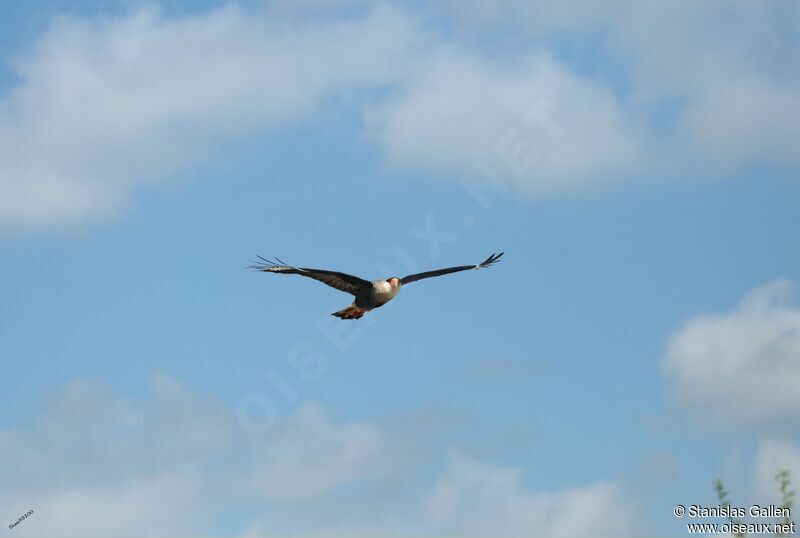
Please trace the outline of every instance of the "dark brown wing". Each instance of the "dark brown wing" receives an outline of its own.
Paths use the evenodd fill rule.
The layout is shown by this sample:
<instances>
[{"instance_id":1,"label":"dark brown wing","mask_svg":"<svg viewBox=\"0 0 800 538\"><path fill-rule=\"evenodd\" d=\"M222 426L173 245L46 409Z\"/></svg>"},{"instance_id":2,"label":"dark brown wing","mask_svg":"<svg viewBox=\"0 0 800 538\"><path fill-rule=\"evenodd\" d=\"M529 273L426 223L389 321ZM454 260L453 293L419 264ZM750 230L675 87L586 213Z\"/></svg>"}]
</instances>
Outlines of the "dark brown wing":
<instances>
[{"instance_id":1,"label":"dark brown wing","mask_svg":"<svg viewBox=\"0 0 800 538\"><path fill-rule=\"evenodd\" d=\"M468 265L453 267L409 275L399 280L404 285L419 280L448 274L466 270L486 268L497 262L504 253L502 252L498 254L493 254L483 262L477 265Z\"/></svg>"},{"instance_id":2,"label":"dark brown wing","mask_svg":"<svg viewBox=\"0 0 800 538\"><path fill-rule=\"evenodd\" d=\"M261 261L254 264L250 268L258 271L285 274L296 274L317 280L329 286L341 291L357 296L369 292L372 287L372 283L355 276L339 272L309 268L297 268L286 264L280 260L276 258L277 263L258 256Z\"/></svg>"}]
</instances>

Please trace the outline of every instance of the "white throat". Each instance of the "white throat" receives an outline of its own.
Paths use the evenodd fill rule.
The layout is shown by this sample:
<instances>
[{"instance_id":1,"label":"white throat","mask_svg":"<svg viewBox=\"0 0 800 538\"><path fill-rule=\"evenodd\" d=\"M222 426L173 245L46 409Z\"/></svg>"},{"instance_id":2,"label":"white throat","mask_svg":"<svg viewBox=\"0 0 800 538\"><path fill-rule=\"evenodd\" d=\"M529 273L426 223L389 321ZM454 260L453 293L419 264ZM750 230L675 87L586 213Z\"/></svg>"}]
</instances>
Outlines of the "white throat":
<instances>
[{"instance_id":1,"label":"white throat","mask_svg":"<svg viewBox=\"0 0 800 538\"><path fill-rule=\"evenodd\" d=\"M386 280L382 281L376 282L375 288L376 294L382 297L390 299L394 297L399 291L400 287L399 285L394 287Z\"/></svg>"}]
</instances>

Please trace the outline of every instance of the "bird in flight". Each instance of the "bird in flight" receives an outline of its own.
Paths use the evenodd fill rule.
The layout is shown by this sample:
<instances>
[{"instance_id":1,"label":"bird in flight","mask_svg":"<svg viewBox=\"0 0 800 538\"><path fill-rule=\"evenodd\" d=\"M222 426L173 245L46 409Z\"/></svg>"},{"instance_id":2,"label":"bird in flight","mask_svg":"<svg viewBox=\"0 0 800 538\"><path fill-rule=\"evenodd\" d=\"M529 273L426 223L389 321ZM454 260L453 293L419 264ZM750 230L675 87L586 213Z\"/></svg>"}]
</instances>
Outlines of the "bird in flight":
<instances>
[{"instance_id":1,"label":"bird in flight","mask_svg":"<svg viewBox=\"0 0 800 538\"><path fill-rule=\"evenodd\" d=\"M440 276L466 270L488 268L499 260L503 253L489 255L489 257L479 264L458 266L409 275L402 278L392 277L384 280L368 281L355 276L340 272L309 268L300 268L291 266L278 259L273 261L257 256L261 261L252 266L252 269L263 272L285 274L296 274L317 280L331 287L355 296L354 302L347 307L331 314L342 319L359 319L367 312L384 305L396 296L402 286L423 279Z\"/></svg>"}]
</instances>

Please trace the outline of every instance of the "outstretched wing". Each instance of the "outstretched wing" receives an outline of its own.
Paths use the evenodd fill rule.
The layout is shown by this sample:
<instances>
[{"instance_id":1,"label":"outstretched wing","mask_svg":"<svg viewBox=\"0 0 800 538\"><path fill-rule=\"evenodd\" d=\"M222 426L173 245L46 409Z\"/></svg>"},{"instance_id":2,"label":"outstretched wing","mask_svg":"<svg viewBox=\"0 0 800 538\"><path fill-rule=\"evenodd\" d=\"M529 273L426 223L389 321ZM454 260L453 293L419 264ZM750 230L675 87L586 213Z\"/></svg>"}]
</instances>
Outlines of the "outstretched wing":
<instances>
[{"instance_id":1,"label":"outstretched wing","mask_svg":"<svg viewBox=\"0 0 800 538\"><path fill-rule=\"evenodd\" d=\"M498 254L493 254L483 262L477 265L467 265L448 268L409 275L399 280L404 285L419 280L453 273L466 270L486 268L497 262L504 253L502 252Z\"/></svg>"},{"instance_id":2,"label":"outstretched wing","mask_svg":"<svg viewBox=\"0 0 800 538\"><path fill-rule=\"evenodd\" d=\"M372 287L372 283L355 276L339 272L309 268L299 268L288 265L276 258L277 263L259 256L258 257L261 261L254 264L250 268L258 271L285 274L296 274L317 280L327 285L336 289L356 296L368 292Z\"/></svg>"}]
</instances>

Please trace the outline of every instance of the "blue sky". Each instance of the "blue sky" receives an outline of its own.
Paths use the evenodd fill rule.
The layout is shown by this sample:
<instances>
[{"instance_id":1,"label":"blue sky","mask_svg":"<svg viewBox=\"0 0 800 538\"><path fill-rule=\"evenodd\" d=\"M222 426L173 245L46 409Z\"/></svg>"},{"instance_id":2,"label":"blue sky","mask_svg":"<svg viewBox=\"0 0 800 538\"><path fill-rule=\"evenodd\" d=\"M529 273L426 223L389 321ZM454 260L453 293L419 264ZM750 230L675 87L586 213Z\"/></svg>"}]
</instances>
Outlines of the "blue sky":
<instances>
[{"instance_id":1,"label":"blue sky","mask_svg":"<svg viewBox=\"0 0 800 538\"><path fill-rule=\"evenodd\" d=\"M789 467L799 477L800 312L793 297L798 271L800 82L791 62L800 52L797 5L707 2L642 9L609 2L589 6L507 2L490 9L478 4L353 2L212 3L36 2L16 5L0 23L0 240L3 250L0 352L6 383L0 399L0 511L9 524L31 508L36 513L12 531L21 535L336 535L681 535L686 526L671 515L674 504L715 504L711 480L724 477L740 504L774 500L773 471ZM243 268L258 254L372 278L479 261L501 249L507 257L492 269L408 285L394 302L351 324L327 315L349 304L347 296L306 279L252 273ZM494 176L475 193L476 176Z\"/></svg>"}]
</instances>

